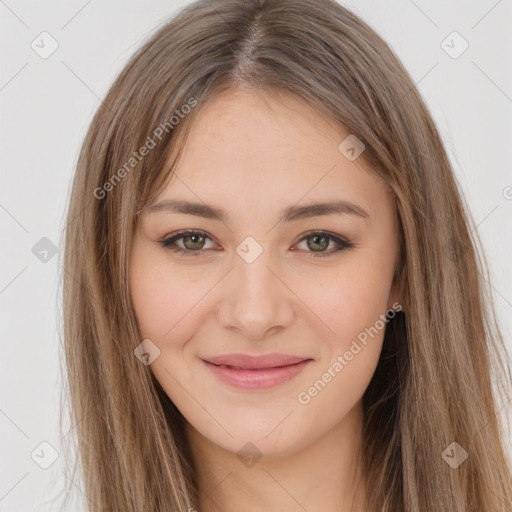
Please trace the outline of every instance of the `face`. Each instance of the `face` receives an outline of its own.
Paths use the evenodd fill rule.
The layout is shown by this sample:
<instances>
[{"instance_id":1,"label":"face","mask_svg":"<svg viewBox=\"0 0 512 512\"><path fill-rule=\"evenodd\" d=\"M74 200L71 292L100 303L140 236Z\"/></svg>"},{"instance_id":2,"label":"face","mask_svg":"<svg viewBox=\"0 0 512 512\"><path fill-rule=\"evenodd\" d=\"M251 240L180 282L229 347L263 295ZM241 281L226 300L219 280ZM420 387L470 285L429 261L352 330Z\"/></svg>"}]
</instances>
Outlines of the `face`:
<instances>
[{"instance_id":1,"label":"face","mask_svg":"<svg viewBox=\"0 0 512 512\"><path fill-rule=\"evenodd\" d=\"M286 454L307 446L345 421L358 406L375 370L381 350L388 312L399 298L392 282L398 247L393 198L384 184L364 166L361 158L350 161L338 146L349 134L294 97L268 97L265 101L249 90L220 95L203 108L195 122L172 180L151 208L141 215L132 245L129 264L129 287L142 339L150 339L157 356L149 368L197 435L235 454L250 440L262 454ZM264 356L257 360L236 357L221 359L231 355ZM197 207L178 205L172 201L198 203ZM331 203L331 208L310 206L314 203Z\"/></svg>"}]
</instances>

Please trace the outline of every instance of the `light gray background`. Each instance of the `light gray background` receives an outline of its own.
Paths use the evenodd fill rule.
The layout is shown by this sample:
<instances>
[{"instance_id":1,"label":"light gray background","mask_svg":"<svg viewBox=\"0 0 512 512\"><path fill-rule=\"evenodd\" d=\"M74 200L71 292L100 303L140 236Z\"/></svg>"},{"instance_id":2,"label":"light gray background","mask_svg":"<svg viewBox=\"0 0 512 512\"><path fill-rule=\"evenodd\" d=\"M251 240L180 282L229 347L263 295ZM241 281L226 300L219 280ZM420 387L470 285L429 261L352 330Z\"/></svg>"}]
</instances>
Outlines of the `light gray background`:
<instances>
[{"instance_id":1,"label":"light gray background","mask_svg":"<svg viewBox=\"0 0 512 512\"><path fill-rule=\"evenodd\" d=\"M52 501L66 478L60 465L61 456L45 471L29 456L44 440L60 451L57 425L60 387L57 323L57 255L43 264L31 250L45 236L55 245L59 244L77 152L93 114L112 81L147 34L166 20L184 1L34 1L0 0L0 37L2 61L0 74L1 152L0 226L2 241L2 260L0 282L1 323L0 398L0 512L52 511L58 507ZM413 77L435 118L471 208L486 250L492 274L492 288L508 348L512 350L512 290L510 221L512 217L512 70L512 0L451 1L401 0L385 1L342 1L362 17L388 41ZM48 31L60 46L48 59L42 59L30 46L42 31ZM440 45L451 32L458 31L470 46L457 60L450 57ZM74 482L78 501L82 494L82 482ZM510 415L511 403L503 407L501 416Z\"/></svg>"}]
</instances>

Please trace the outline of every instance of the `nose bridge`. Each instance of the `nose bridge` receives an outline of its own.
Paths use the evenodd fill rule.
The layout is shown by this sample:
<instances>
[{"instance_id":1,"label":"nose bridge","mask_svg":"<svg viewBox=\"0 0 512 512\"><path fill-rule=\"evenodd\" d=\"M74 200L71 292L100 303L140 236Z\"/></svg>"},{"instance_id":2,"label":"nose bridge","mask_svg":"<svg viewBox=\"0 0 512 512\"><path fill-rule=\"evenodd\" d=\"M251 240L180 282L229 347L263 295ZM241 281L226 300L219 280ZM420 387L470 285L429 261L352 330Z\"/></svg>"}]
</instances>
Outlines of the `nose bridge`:
<instances>
[{"instance_id":1,"label":"nose bridge","mask_svg":"<svg viewBox=\"0 0 512 512\"><path fill-rule=\"evenodd\" d=\"M270 270L273 266L271 255L271 251L267 249L262 251L260 255L255 258L254 261L245 259L237 250L238 255L234 260L234 277L236 280L236 284L235 288L238 299L244 301L251 297L258 301L271 296L271 291L275 286L275 276Z\"/></svg>"},{"instance_id":2,"label":"nose bridge","mask_svg":"<svg viewBox=\"0 0 512 512\"><path fill-rule=\"evenodd\" d=\"M293 317L293 309L288 289L281 283L277 276L279 267L273 257L270 249L264 249L262 245L250 239L241 243L237 248L237 254L233 254L233 268L227 277L230 282L224 288L221 306L219 310L219 318L225 327L236 328L246 337L255 339L262 337L271 329L288 325Z\"/></svg>"}]
</instances>

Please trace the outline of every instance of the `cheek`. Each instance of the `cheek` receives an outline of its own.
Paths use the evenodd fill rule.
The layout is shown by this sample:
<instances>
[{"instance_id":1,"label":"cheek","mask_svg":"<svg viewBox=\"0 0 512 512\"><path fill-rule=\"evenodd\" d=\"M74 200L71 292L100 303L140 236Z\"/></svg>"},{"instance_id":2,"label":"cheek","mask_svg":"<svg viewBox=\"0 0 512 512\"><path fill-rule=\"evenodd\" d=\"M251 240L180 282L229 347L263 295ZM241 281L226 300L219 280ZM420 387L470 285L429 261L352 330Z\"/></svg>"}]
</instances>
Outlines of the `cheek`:
<instances>
[{"instance_id":1,"label":"cheek","mask_svg":"<svg viewBox=\"0 0 512 512\"><path fill-rule=\"evenodd\" d=\"M130 273L130 292L138 323L141 336L150 339L161 348L180 345L180 340L186 340L191 334L191 330L194 325L200 325L201 307L201 299L204 295L207 283L203 284L194 282L190 277L172 269L169 265L154 263L150 265L142 265L142 258L134 258Z\"/></svg>"},{"instance_id":2,"label":"cheek","mask_svg":"<svg viewBox=\"0 0 512 512\"><path fill-rule=\"evenodd\" d=\"M375 279L375 274L369 271L365 273L343 273L336 279L324 284L321 288L322 292L310 297L313 309L321 321L331 330L318 341L323 350L320 362L304 383L297 395L297 400L303 411L313 415L324 414L326 424L334 424L346 415L361 399L372 378L378 363L386 327L387 283Z\"/></svg>"},{"instance_id":3,"label":"cheek","mask_svg":"<svg viewBox=\"0 0 512 512\"><path fill-rule=\"evenodd\" d=\"M344 346L368 328L372 327L386 311L390 291L392 271L361 263L331 273L322 281L313 287L309 287L309 293L304 289L301 295L305 298L304 302L316 313L319 320L328 327L332 339L338 345Z\"/></svg>"},{"instance_id":4,"label":"cheek","mask_svg":"<svg viewBox=\"0 0 512 512\"><path fill-rule=\"evenodd\" d=\"M371 379L377 365L387 324L386 314L392 274L392 265L387 265L382 259L379 264L368 257L329 274L318 286L308 288L312 291L306 296L306 290L302 291L305 301L315 313L320 322L328 327L319 344L322 348L322 367L316 368L316 373L311 380L311 395L304 390L311 399L317 393L323 397L315 398L316 406L332 408L342 414L360 399ZM340 399L345 408L340 410Z\"/></svg>"}]
</instances>

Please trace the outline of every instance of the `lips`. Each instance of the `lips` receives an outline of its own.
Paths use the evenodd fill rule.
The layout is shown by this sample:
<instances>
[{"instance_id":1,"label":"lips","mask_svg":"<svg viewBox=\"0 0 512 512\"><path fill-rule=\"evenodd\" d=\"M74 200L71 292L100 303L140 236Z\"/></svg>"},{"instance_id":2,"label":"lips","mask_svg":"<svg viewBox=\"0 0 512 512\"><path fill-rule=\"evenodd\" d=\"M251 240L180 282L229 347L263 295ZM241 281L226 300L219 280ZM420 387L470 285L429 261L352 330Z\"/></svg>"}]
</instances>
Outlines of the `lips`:
<instances>
[{"instance_id":1,"label":"lips","mask_svg":"<svg viewBox=\"0 0 512 512\"><path fill-rule=\"evenodd\" d=\"M231 354L222 356L212 357L203 360L207 368L221 381L229 386L248 391L265 390L279 386L299 374L306 366L312 362L312 358L307 358L282 354L270 354L262 356L252 356L244 354Z\"/></svg>"},{"instance_id":2,"label":"lips","mask_svg":"<svg viewBox=\"0 0 512 512\"><path fill-rule=\"evenodd\" d=\"M231 354L214 357L205 358L204 361L220 366L228 367L233 369L252 370L265 369L282 367L296 364L311 358L294 356L290 355L273 353L273 354L258 356L253 356L245 354Z\"/></svg>"}]
</instances>

